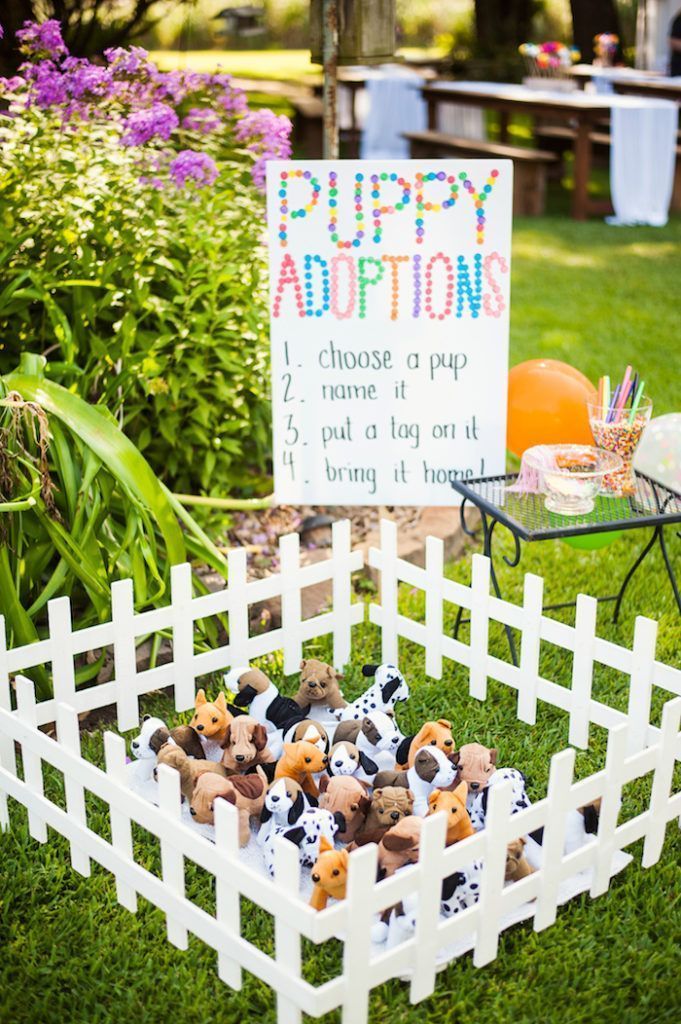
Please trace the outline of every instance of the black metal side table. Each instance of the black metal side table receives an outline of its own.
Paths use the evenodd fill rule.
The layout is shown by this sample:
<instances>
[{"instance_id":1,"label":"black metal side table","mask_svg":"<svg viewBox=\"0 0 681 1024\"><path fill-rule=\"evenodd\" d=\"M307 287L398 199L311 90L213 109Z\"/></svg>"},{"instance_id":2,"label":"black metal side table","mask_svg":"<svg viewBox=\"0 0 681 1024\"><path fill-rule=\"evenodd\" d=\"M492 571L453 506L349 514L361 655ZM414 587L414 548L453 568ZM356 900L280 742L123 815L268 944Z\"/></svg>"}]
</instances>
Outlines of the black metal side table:
<instances>
[{"instance_id":1,"label":"black metal side table","mask_svg":"<svg viewBox=\"0 0 681 1024\"><path fill-rule=\"evenodd\" d=\"M544 494L522 494L507 490L517 480L517 473L452 482L452 487L464 497L460 509L462 528L467 535L476 536L477 532L466 524L465 511L468 503L475 505L480 512L483 535L483 553L490 559L492 584L497 598L502 596L494 566L493 547L494 530L499 523L508 529L514 538L515 548L513 557L502 556L507 566L516 567L521 559L521 541L531 542L647 527L652 527L652 534L625 576L617 593L597 598L600 602L615 601L613 622L617 622L625 592L632 578L656 543L660 547L677 606L681 616L681 595L665 538L664 528L681 522L681 495L640 473L636 473L636 491L631 497L617 498L603 494L598 496L594 510L589 515L570 517L555 514L545 509ZM505 627L513 664L518 664L516 647L511 628ZM575 606L576 601L543 606L545 611ZM463 609L459 608L454 633L455 639L463 622Z\"/></svg>"}]
</instances>

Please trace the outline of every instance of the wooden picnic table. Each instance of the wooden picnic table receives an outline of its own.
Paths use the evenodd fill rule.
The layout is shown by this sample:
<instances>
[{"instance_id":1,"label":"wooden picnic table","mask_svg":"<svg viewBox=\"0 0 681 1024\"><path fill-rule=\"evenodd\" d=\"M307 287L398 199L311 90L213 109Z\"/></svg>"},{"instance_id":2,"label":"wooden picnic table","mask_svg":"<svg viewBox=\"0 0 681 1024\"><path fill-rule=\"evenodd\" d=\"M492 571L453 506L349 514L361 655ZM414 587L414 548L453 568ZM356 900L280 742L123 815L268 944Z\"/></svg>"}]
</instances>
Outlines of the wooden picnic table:
<instances>
[{"instance_id":1,"label":"wooden picnic table","mask_svg":"<svg viewBox=\"0 0 681 1024\"><path fill-rule=\"evenodd\" d=\"M638 95L656 99L666 99L681 103L681 79L664 78L653 80L630 80L615 80L612 84L617 93Z\"/></svg>"},{"instance_id":2,"label":"wooden picnic table","mask_svg":"<svg viewBox=\"0 0 681 1024\"><path fill-rule=\"evenodd\" d=\"M523 114L535 118L564 122L574 128L574 186L572 198L572 218L584 221L590 215L608 213L612 206L602 200L592 200L587 193L592 163L592 141L590 134L598 123L609 117L610 109L607 96L588 95L580 91L562 93L536 90L523 86L500 83L478 82L451 82L446 84L435 82L424 87L422 93L427 104L429 130L436 130L438 123L438 108L440 104L468 105L498 111L501 143L508 141L508 123L511 115Z\"/></svg>"}]
</instances>

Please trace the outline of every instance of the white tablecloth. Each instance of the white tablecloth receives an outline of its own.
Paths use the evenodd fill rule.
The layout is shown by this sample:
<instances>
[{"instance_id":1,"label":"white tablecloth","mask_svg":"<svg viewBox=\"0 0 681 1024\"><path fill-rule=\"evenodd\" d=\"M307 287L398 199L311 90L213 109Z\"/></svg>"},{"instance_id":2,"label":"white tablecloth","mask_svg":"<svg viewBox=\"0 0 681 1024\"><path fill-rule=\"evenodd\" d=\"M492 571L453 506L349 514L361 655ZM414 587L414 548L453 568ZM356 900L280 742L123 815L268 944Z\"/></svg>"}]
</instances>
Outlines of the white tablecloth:
<instances>
[{"instance_id":1,"label":"white tablecloth","mask_svg":"<svg viewBox=\"0 0 681 1024\"><path fill-rule=\"evenodd\" d=\"M376 73L367 78L368 107L362 133L360 155L362 159L409 158L409 142L401 136L403 132L423 131L426 126L426 106L421 94L424 81L422 76L410 70L396 66L390 66L382 73Z\"/></svg>"},{"instance_id":2,"label":"white tablecloth","mask_svg":"<svg viewBox=\"0 0 681 1024\"><path fill-rule=\"evenodd\" d=\"M673 186L677 130L679 109L676 103L668 100L626 95L597 95L578 92L564 93L532 89L520 85L479 82L436 82L438 88L445 86L454 93L482 92L514 99L531 98L535 100L546 98L564 106L610 107L612 122L610 160L611 194L615 213L607 222L615 225L636 224L663 226L667 221Z\"/></svg>"}]
</instances>

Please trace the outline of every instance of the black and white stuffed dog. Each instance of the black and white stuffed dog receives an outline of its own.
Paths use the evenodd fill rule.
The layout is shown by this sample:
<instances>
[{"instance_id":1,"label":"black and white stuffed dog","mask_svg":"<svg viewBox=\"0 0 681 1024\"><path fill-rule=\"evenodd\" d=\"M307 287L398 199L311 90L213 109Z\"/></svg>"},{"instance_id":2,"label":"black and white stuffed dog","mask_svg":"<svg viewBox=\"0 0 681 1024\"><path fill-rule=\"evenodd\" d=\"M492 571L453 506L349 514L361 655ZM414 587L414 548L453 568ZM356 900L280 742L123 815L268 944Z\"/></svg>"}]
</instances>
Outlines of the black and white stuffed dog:
<instances>
[{"instance_id":1,"label":"black and white stuffed dog","mask_svg":"<svg viewBox=\"0 0 681 1024\"><path fill-rule=\"evenodd\" d=\"M392 664L367 664L362 668L363 676L374 677L374 683L356 700L344 708L338 710L337 714L338 720L342 722L362 719L367 715L374 711L393 714L396 703L408 700L409 694L409 688L401 672Z\"/></svg>"},{"instance_id":2,"label":"black and white stuffed dog","mask_svg":"<svg viewBox=\"0 0 681 1024\"><path fill-rule=\"evenodd\" d=\"M329 752L329 759L327 767L327 771L330 776L352 776L373 786L373 779L379 769L375 761L355 744L349 741L343 740L334 744Z\"/></svg>"},{"instance_id":3,"label":"black and white stuffed dog","mask_svg":"<svg viewBox=\"0 0 681 1024\"><path fill-rule=\"evenodd\" d=\"M233 705L239 709L248 709L248 713L267 728L268 732L287 729L306 718L305 710L298 706L291 698L280 695L278 688L261 670L247 667L236 667L224 676L225 687L235 694Z\"/></svg>"},{"instance_id":4,"label":"black and white stuffed dog","mask_svg":"<svg viewBox=\"0 0 681 1024\"><path fill-rule=\"evenodd\" d=\"M299 784L294 780L284 777L273 781L268 788L260 818L261 826L256 839L262 846L271 832L278 829L282 831L294 825L308 806L308 799Z\"/></svg>"},{"instance_id":5,"label":"black and white stuffed dog","mask_svg":"<svg viewBox=\"0 0 681 1024\"><path fill-rule=\"evenodd\" d=\"M334 732L334 742L348 741L354 744L377 765L377 770L394 768L397 750L403 738L393 717L379 711L371 711L361 719L340 722Z\"/></svg>"},{"instance_id":6,"label":"black and white stuffed dog","mask_svg":"<svg viewBox=\"0 0 681 1024\"><path fill-rule=\"evenodd\" d=\"M458 775L457 760L458 754L445 755L439 748L428 746L420 749L417 753L412 767L403 771L388 770L379 772L374 778L374 785L380 788L387 786L399 786L409 789L414 796L413 815L424 817L428 812L428 798L434 789L446 789L454 783Z\"/></svg>"},{"instance_id":7,"label":"black and white stuffed dog","mask_svg":"<svg viewBox=\"0 0 681 1024\"><path fill-rule=\"evenodd\" d=\"M333 846L335 836L341 826L332 813L324 809L315 807L305 809L292 826L274 826L263 841L263 854L265 865L270 875L274 876L274 839L279 835L292 842L298 847L300 864L305 867L312 867L319 856L320 839L323 835Z\"/></svg>"}]
</instances>

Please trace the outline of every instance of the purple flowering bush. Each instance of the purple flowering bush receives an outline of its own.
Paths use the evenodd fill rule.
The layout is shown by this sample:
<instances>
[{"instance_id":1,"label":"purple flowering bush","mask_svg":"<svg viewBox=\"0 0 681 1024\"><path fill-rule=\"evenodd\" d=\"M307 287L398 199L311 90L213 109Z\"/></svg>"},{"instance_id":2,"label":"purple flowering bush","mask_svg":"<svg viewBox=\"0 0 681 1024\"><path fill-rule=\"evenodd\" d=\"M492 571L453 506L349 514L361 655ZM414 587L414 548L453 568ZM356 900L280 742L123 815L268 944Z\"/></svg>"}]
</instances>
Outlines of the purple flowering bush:
<instances>
[{"instance_id":1,"label":"purple flowering bush","mask_svg":"<svg viewBox=\"0 0 681 1024\"><path fill-rule=\"evenodd\" d=\"M90 400L107 405L158 472L174 490L225 494L237 487L248 494L266 486L264 475L270 450L266 283L263 186L267 159L289 156L290 121L267 110L250 111L244 94L224 73L202 74L190 70L161 72L141 47L108 49L99 63L69 56L56 21L28 23L16 35L24 60L16 77L0 80L0 339L0 374L15 366L23 350L40 351L48 358L46 374Z\"/></svg>"}]
</instances>

